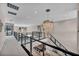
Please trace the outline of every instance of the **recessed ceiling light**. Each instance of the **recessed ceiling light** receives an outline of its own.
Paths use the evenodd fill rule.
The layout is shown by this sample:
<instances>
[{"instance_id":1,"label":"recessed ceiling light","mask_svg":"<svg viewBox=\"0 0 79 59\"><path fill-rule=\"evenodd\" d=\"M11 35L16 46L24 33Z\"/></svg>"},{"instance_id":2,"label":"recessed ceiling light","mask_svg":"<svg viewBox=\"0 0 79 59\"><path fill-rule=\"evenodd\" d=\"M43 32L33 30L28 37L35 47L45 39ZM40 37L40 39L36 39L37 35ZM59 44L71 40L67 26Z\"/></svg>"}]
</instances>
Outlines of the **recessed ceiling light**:
<instances>
[{"instance_id":1,"label":"recessed ceiling light","mask_svg":"<svg viewBox=\"0 0 79 59\"><path fill-rule=\"evenodd\" d=\"M46 9L46 12L50 12L51 10L50 9Z\"/></svg>"},{"instance_id":2,"label":"recessed ceiling light","mask_svg":"<svg viewBox=\"0 0 79 59\"><path fill-rule=\"evenodd\" d=\"M36 14L39 12L37 10L33 12Z\"/></svg>"}]
</instances>

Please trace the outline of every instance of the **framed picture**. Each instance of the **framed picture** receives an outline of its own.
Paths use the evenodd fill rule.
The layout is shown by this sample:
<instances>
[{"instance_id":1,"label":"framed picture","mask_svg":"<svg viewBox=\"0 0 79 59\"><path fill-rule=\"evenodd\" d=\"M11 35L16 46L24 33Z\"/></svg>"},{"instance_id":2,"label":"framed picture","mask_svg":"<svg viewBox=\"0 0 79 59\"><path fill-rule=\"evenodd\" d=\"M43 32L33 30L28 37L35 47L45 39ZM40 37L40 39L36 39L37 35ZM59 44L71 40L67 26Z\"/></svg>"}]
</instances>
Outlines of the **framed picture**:
<instances>
[{"instance_id":1,"label":"framed picture","mask_svg":"<svg viewBox=\"0 0 79 59\"><path fill-rule=\"evenodd\" d=\"M0 21L0 32L2 32L2 28L3 24L1 20Z\"/></svg>"}]
</instances>

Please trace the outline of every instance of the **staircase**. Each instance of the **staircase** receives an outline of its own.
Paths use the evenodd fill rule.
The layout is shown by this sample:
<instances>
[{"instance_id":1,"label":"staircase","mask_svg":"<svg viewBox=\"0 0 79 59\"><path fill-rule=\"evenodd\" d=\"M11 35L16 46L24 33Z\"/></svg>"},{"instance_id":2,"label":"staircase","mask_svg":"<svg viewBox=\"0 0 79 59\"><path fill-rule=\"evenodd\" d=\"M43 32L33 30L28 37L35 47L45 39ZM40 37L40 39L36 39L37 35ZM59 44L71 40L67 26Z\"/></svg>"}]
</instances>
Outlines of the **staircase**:
<instances>
[{"instance_id":1,"label":"staircase","mask_svg":"<svg viewBox=\"0 0 79 59\"><path fill-rule=\"evenodd\" d=\"M54 45L63 49L67 51L69 50L65 49L67 48L63 46L52 34L48 34L48 38L52 41L53 44L54 42ZM57 50L53 50L56 52L57 52ZM65 55L67 55L66 53ZM60 52L59 51L59 53L60 53Z\"/></svg>"}]
</instances>

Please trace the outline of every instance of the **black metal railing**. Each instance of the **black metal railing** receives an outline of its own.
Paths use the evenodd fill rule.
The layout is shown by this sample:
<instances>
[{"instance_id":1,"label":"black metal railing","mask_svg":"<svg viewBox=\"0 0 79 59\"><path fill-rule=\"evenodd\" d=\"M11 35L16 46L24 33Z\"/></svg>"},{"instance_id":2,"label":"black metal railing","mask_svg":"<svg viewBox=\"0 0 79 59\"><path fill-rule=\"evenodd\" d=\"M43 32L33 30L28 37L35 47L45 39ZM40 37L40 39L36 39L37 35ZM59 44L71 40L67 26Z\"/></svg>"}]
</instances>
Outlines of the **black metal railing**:
<instances>
[{"instance_id":1,"label":"black metal railing","mask_svg":"<svg viewBox=\"0 0 79 59\"><path fill-rule=\"evenodd\" d=\"M43 44L44 45L45 45L58 50L64 53L65 54L67 54L73 56L79 56L79 54L74 53L67 50L62 49L62 48L51 45L41 41L37 40L32 37L30 37L30 52L32 55L32 42L33 44L32 40L34 40ZM43 55L44 55L44 54L43 53Z\"/></svg>"},{"instance_id":2,"label":"black metal railing","mask_svg":"<svg viewBox=\"0 0 79 59\"><path fill-rule=\"evenodd\" d=\"M22 43L21 45L22 47L29 56L33 56L27 48L26 50L26 48Z\"/></svg>"},{"instance_id":3,"label":"black metal railing","mask_svg":"<svg viewBox=\"0 0 79 59\"><path fill-rule=\"evenodd\" d=\"M33 31L32 33L32 37L36 38L40 40L40 39L44 39L45 38L44 33L44 32Z\"/></svg>"},{"instance_id":4,"label":"black metal railing","mask_svg":"<svg viewBox=\"0 0 79 59\"><path fill-rule=\"evenodd\" d=\"M62 55L66 54L67 55L75 56L79 56L79 54L74 53L69 51L57 40L55 39L56 38L51 35L51 37L55 38L54 39L55 41L55 45L57 41L61 46L62 46L65 48L61 48L60 46L57 46L51 45L41 41L42 40L37 40L40 38L36 39L35 37L31 36L30 37L26 35L23 35L21 32L21 44L22 48L26 51L26 54L27 52L29 56L33 56L33 52L32 54L33 50L33 44L34 42L38 42L42 44L44 45L42 46L47 46L57 50L65 54ZM22 40L27 40L29 37L30 41L29 40L30 47L30 51L28 50L22 42L24 41ZM17 36L19 36L17 32L15 32L14 35L16 39L18 39ZM43 52L43 57L44 55L44 50ZM23 38L26 37L25 39ZM39 37L40 37L40 36L39 35ZM54 41L53 40L53 42L54 42ZM26 43L26 45L27 45L27 44Z\"/></svg>"},{"instance_id":5,"label":"black metal railing","mask_svg":"<svg viewBox=\"0 0 79 59\"><path fill-rule=\"evenodd\" d=\"M19 42L22 44L26 44L30 43L30 38L28 36L29 34L26 33L26 34L14 32L14 36L17 40ZM37 39L37 40L41 40L45 38L44 37L42 33L43 32L34 32L30 33L31 36ZM33 39L32 42L35 42Z\"/></svg>"},{"instance_id":6,"label":"black metal railing","mask_svg":"<svg viewBox=\"0 0 79 59\"><path fill-rule=\"evenodd\" d=\"M68 51L65 46L58 41L52 34L48 34L49 36L48 35L49 38L56 46L61 48L67 51ZM65 55L67 55L66 53Z\"/></svg>"}]
</instances>

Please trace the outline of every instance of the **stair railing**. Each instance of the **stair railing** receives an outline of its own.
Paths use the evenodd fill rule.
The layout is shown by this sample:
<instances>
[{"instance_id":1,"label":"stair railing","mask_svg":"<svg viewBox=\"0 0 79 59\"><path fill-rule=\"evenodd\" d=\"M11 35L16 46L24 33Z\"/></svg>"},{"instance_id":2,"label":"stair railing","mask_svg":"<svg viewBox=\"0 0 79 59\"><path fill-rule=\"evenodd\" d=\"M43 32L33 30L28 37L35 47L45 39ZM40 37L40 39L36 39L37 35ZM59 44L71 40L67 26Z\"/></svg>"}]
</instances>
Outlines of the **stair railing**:
<instances>
[{"instance_id":1,"label":"stair railing","mask_svg":"<svg viewBox=\"0 0 79 59\"><path fill-rule=\"evenodd\" d=\"M49 34L48 33L48 37L56 46L61 48L67 51L68 51L65 46L62 45L53 35ZM66 53L65 55L67 55Z\"/></svg>"}]
</instances>

